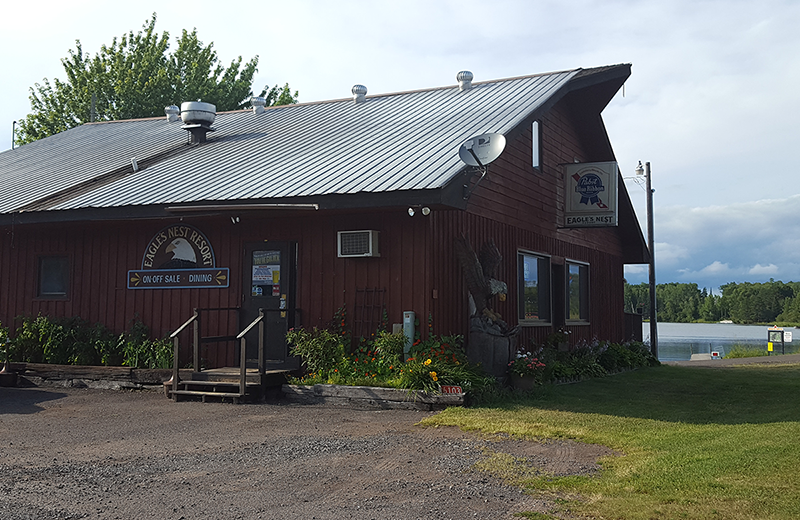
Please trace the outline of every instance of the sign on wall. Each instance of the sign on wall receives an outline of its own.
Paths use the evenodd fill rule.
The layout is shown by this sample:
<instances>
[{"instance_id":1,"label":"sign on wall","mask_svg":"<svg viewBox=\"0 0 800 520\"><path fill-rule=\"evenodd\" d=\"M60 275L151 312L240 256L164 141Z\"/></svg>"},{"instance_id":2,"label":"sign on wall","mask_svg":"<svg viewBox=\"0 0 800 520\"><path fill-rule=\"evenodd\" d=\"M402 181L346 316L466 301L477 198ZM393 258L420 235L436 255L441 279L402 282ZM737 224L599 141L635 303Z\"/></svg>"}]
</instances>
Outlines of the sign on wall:
<instances>
[{"instance_id":1,"label":"sign on wall","mask_svg":"<svg viewBox=\"0 0 800 520\"><path fill-rule=\"evenodd\" d=\"M128 271L128 289L202 288L224 288L229 286L229 268L217 268L214 253L210 242L202 232L193 226L180 223L165 227L151 239L146 248L142 260L141 269Z\"/></svg>"},{"instance_id":2,"label":"sign on wall","mask_svg":"<svg viewBox=\"0 0 800 520\"><path fill-rule=\"evenodd\" d=\"M565 178L566 186L565 227L612 227L618 225L617 201L618 179L618 167L616 162L599 162L597 163L578 163L566 165Z\"/></svg>"}]
</instances>

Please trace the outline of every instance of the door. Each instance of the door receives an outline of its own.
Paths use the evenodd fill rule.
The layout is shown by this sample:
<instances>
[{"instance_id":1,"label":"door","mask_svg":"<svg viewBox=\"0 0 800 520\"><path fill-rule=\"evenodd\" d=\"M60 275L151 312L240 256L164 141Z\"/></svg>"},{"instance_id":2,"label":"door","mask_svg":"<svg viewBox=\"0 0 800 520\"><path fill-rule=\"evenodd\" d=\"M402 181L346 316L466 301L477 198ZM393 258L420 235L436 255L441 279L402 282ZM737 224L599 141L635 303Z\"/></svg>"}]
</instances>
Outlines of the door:
<instances>
[{"instance_id":1,"label":"door","mask_svg":"<svg viewBox=\"0 0 800 520\"><path fill-rule=\"evenodd\" d=\"M285 336L288 329L295 326L295 299L297 242L275 241L266 241L245 244L243 272L243 288L244 292L241 316L241 330L245 329L258 315L262 308L264 313L264 359L267 368L295 363L294 357L289 356ZM258 368L258 327L256 326L246 335L247 363L248 368Z\"/></svg>"}]
</instances>

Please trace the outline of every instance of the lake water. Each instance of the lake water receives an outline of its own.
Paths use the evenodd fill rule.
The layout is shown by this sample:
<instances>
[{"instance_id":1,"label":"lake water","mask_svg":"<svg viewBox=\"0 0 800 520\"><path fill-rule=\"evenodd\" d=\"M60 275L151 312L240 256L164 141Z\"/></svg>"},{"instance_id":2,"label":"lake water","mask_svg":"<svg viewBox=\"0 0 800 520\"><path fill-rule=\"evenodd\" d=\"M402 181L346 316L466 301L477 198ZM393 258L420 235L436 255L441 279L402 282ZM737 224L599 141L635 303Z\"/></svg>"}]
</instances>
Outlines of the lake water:
<instances>
[{"instance_id":1,"label":"lake water","mask_svg":"<svg viewBox=\"0 0 800 520\"><path fill-rule=\"evenodd\" d=\"M736 345L767 350L767 326L759 325L745 325L714 323L658 323L658 340L659 360L664 361L689 360L692 354L719 351L721 357ZM786 354L800 352L800 330L792 328L785 328L784 330L793 332L794 342L785 344ZM650 324L644 321L642 328L644 341L649 343L650 329ZM780 345L775 345L776 353L781 354Z\"/></svg>"}]
</instances>

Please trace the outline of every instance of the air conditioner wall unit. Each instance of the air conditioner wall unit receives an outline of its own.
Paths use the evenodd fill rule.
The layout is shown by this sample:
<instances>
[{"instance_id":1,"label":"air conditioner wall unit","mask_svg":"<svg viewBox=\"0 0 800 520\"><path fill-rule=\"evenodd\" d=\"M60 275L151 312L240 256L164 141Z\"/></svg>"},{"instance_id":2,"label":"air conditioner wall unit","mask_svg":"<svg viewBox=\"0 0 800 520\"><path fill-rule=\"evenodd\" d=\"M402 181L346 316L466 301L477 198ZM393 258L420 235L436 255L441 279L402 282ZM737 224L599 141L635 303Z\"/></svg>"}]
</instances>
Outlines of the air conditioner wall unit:
<instances>
[{"instance_id":1,"label":"air conditioner wall unit","mask_svg":"<svg viewBox=\"0 0 800 520\"><path fill-rule=\"evenodd\" d=\"M338 253L338 257L350 258L357 257L379 257L379 231L375 230L358 230L354 231L341 231L337 232Z\"/></svg>"}]
</instances>

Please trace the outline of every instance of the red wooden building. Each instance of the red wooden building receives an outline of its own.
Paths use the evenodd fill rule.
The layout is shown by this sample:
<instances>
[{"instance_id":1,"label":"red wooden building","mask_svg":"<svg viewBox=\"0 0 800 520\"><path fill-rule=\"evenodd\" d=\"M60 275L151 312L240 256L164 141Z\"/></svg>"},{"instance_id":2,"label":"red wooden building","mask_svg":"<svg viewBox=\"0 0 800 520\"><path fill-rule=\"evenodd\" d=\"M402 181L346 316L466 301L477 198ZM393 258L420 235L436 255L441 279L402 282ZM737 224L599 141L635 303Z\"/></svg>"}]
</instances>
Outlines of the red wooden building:
<instances>
[{"instance_id":1,"label":"red wooden building","mask_svg":"<svg viewBox=\"0 0 800 520\"><path fill-rule=\"evenodd\" d=\"M459 85L368 97L364 86L355 86L352 98L217 114L212 124L204 115L93 123L0 154L0 323L9 327L19 315L79 316L121 332L137 316L159 337L174 331L198 308L240 310L204 312L203 335L235 335L263 308L267 309L267 357L277 363L288 358L282 336L290 326L324 326L344 304L356 336L374 331L384 308L391 323L402 323L404 311L414 311L426 336L429 316L436 334L469 334L469 292L453 244L463 233L476 251L491 238L503 258L494 277L507 285L507 298L492 305L510 326L519 325L519 341L541 340L561 327L572 332L571 338L625 340L623 305L623 264L648 262L648 252L623 183L616 181L616 206L610 208L615 226L576 227L567 223L572 177L567 165L614 164L615 157L600 114L631 73L626 64L472 83L470 73L458 73ZM473 136L488 133L505 135L506 146L478 185L479 173L459 160L458 149ZM203 352L209 366L236 366L235 343L224 343ZM608 201L612 185L599 198Z\"/></svg>"}]
</instances>

